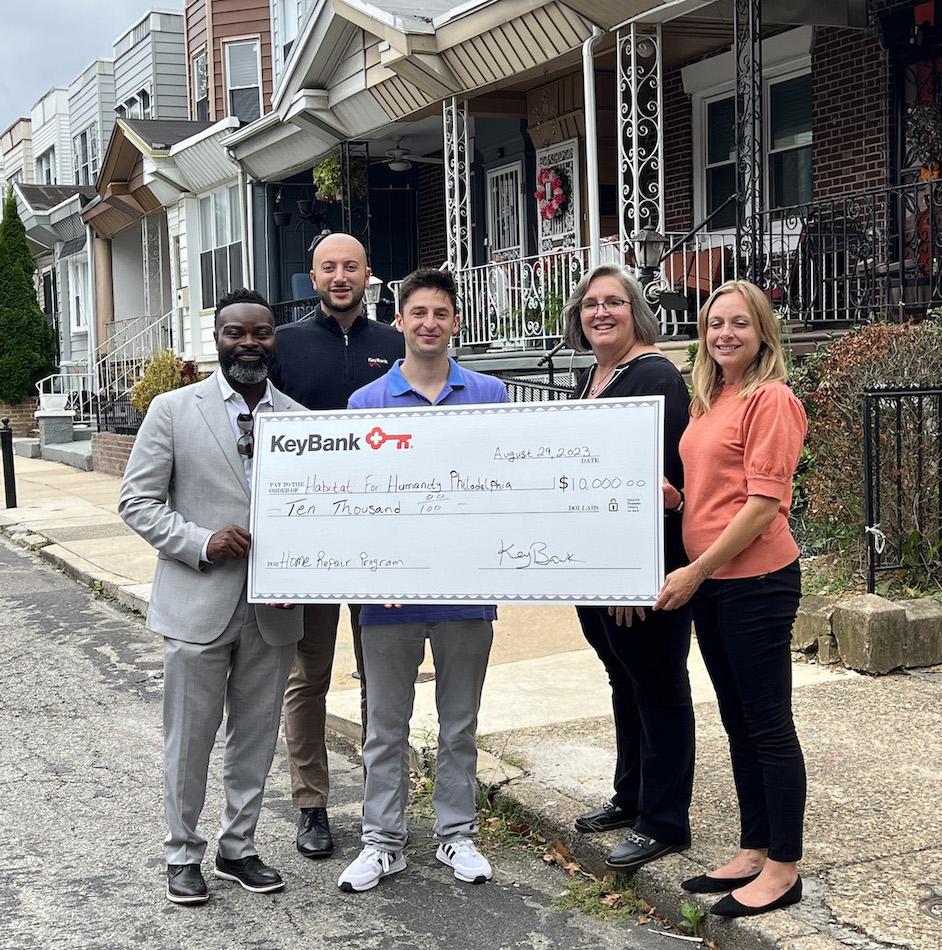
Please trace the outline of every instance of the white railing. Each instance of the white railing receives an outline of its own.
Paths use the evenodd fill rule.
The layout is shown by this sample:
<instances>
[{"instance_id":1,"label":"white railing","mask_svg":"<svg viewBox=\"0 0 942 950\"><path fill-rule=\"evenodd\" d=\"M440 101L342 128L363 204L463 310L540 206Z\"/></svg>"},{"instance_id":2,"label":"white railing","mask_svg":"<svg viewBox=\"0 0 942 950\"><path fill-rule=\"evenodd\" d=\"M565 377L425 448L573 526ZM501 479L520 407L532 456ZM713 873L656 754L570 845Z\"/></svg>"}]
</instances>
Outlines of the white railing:
<instances>
[{"instance_id":1,"label":"white railing","mask_svg":"<svg viewBox=\"0 0 942 950\"><path fill-rule=\"evenodd\" d=\"M78 424L89 424L94 416L94 408L89 386L89 377L87 372L77 373L60 373L45 377L35 384L39 397L41 410L65 410L73 412L73 423Z\"/></svg>"},{"instance_id":2,"label":"white railing","mask_svg":"<svg viewBox=\"0 0 942 950\"><path fill-rule=\"evenodd\" d=\"M139 316L122 320L110 321L105 327L106 337L99 343L97 355L98 358L104 358L108 353L117 349L139 334L154 322L155 318L152 314L144 314Z\"/></svg>"},{"instance_id":3,"label":"white railing","mask_svg":"<svg viewBox=\"0 0 942 950\"><path fill-rule=\"evenodd\" d=\"M137 332L97 361L94 372L98 385L98 397L101 402L113 400L127 393L141 377L147 363L152 356L172 345L172 310L148 323Z\"/></svg>"}]
</instances>

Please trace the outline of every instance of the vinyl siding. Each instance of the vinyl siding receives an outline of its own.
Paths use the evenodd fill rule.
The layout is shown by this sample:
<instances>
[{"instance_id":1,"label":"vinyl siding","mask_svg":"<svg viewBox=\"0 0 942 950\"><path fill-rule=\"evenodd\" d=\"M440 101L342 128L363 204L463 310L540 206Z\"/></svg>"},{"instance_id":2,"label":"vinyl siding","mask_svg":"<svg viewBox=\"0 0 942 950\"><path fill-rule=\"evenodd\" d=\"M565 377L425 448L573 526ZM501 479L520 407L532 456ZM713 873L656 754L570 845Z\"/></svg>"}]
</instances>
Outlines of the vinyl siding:
<instances>
[{"instance_id":1,"label":"vinyl siding","mask_svg":"<svg viewBox=\"0 0 942 950\"><path fill-rule=\"evenodd\" d=\"M98 121L99 137L99 169L103 160L115 121L115 108L113 64L109 61L99 61L97 70L91 67L71 85L69 97L70 157L72 153L71 141L93 122Z\"/></svg>"},{"instance_id":2,"label":"vinyl siding","mask_svg":"<svg viewBox=\"0 0 942 950\"><path fill-rule=\"evenodd\" d=\"M186 66L184 54L184 42L181 19L181 32L154 31L115 60L115 100L118 105L125 104L142 90L146 90L151 97L151 118L170 119L188 119L186 76Z\"/></svg>"},{"instance_id":3,"label":"vinyl siding","mask_svg":"<svg viewBox=\"0 0 942 950\"><path fill-rule=\"evenodd\" d=\"M56 167L55 184L74 184L73 174L71 141L69 131L69 97L67 89L52 90L33 110L32 134L33 162L51 147L55 147Z\"/></svg>"}]
</instances>

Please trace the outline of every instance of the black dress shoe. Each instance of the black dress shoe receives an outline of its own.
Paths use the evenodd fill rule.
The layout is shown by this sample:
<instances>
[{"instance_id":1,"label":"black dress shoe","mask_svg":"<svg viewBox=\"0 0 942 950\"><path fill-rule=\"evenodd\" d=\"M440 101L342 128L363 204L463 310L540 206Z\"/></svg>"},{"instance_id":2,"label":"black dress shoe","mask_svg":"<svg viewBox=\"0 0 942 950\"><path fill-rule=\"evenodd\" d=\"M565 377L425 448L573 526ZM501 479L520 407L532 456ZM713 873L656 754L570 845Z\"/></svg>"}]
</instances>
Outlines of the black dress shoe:
<instances>
[{"instance_id":1,"label":"black dress shoe","mask_svg":"<svg viewBox=\"0 0 942 950\"><path fill-rule=\"evenodd\" d=\"M320 807L313 808L302 808L298 823L297 842L297 849L303 856L314 859L325 858L331 855L333 848L333 843L326 808Z\"/></svg>"},{"instance_id":2,"label":"black dress shoe","mask_svg":"<svg viewBox=\"0 0 942 950\"><path fill-rule=\"evenodd\" d=\"M577 830L584 833L591 833L608 831L632 826L637 819L637 813L625 810L611 802L606 802L601 808L582 814L575 819L574 825Z\"/></svg>"},{"instance_id":3,"label":"black dress shoe","mask_svg":"<svg viewBox=\"0 0 942 950\"><path fill-rule=\"evenodd\" d=\"M216 853L214 872L216 877L237 882L245 889L257 893L265 893L281 890L284 886L284 882L278 871L264 864L257 855L252 855L245 858L229 860Z\"/></svg>"},{"instance_id":4,"label":"black dress shoe","mask_svg":"<svg viewBox=\"0 0 942 950\"><path fill-rule=\"evenodd\" d=\"M169 901L179 904L202 904L210 899L205 881L201 873L199 864L187 864L179 865L169 864L167 868L167 891L166 895Z\"/></svg>"},{"instance_id":5,"label":"black dress shoe","mask_svg":"<svg viewBox=\"0 0 942 950\"><path fill-rule=\"evenodd\" d=\"M624 841L617 845L606 860L606 866L624 872L631 872L650 862L668 854L686 850L687 845L672 845L659 842L632 829L627 835Z\"/></svg>"},{"instance_id":6,"label":"black dress shoe","mask_svg":"<svg viewBox=\"0 0 942 950\"><path fill-rule=\"evenodd\" d=\"M791 887L781 896L775 900L764 905L752 907L743 904L737 900L730 894L720 900L711 908L710 912L715 915L730 918L754 916L795 904L801 900L802 894L802 881L800 875Z\"/></svg>"},{"instance_id":7,"label":"black dress shoe","mask_svg":"<svg viewBox=\"0 0 942 950\"><path fill-rule=\"evenodd\" d=\"M690 893L706 894L715 893L725 893L750 883L758 877L759 871L754 874L742 877L716 878L703 874L683 881L681 885L682 889Z\"/></svg>"}]
</instances>

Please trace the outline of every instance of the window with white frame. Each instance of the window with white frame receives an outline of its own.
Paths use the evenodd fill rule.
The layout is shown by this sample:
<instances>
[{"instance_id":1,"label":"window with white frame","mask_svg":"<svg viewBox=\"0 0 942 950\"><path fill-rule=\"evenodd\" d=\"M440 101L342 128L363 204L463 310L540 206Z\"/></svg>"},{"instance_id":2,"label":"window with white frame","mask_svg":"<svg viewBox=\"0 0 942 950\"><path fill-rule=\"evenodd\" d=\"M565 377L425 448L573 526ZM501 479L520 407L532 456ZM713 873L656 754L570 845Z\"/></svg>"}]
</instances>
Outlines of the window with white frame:
<instances>
[{"instance_id":1,"label":"window with white frame","mask_svg":"<svg viewBox=\"0 0 942 950\"><path fill-rule=\"evenodd\" d=\"M209 96L207 55L205 50L192 59L193 109L193 119L206 122L209 118Z\"/></svg>"},{"instance_id":2,"label":"window with white frame","mask_svg":"<svg viewBox=\"0 0 942 950\"><path fill-rule=\"evenodd\" d=\"M280 22L280 38L284 59L287 60L292 46L298 34L302 6L300 0L280 0L279 6Z\"/></svg>"},{"instance_id":3,"label":"window with white frame","mask_svg":"<svg viewBox=\"0 0 942 950\"><path fill-rule=\"evenodd\" d=\"M201 299L203 310L211 309L218 298L243 284L241 210L238 185L231 185L212 192L199 198Z\"/></svg>"},{"instance_id":4,"label":"window with white frame","mask_svg":"<svg viewBox=\"0 0 942 950\"><path fill-rule=\"evenodd\" d=\"M87 330L90 313L89 277L87 257L77 256L68 260L69 305L69 313L70 325L73 332L82 332Z\"/></svg>"},{"instance_id":5,"label":"window with white frame","mask_svg":"<svg viewBox=\"0 0 942 950\"><path fill-rule=\"evenodd\" d=\"M762 87L764 198L767 207L772 210L812 200L812 93L809 50L812 33L811 28L798 28L763 41L763 78ZM693 96L695 160L695 212L698 221L715 212L736 192L736 139L734 81L735 64L731 52L683 67L684 85ZM735 205L731 202L711 219L709 227L714 230L735 227Z\"/></svg>"},{"instance_id":6,"label":"window with white frame","mask_svg":"<svg viewBox=\"0 0 942 950\"><path fill-rule=\"evenodd\" d=\"M225 44L227 95L229 114L238 117L242 123L249 123L259 118L262 110L260 44L257 39L252 39Z\"/></svg>"},{"instance_id":7,"label":"window with white frame","mask_svg":"<svg viewBox=\"0 0 942 950\"><path fill-rule=\"evenodd\" d=\"M55 147L50 147L36 159L36 182L39 184L52 184L56 183L56 170Z\"/></svg>"},{"instance_id":8,"label":"window with white frame","mask_svg":"<svg viewBox=\"0 0 942 950\"><path fill-rule=\"evenodd\" d=\"M151 100L149 92L145 89L141 89L137 96L141 118L147 120L151 118Z\"/></svg>"},{"instance_id":9,"label":"window with white frame","mask_svg":"<svg viewBox=\"0 0 942 950\"><path fill-rule=\"evenodd\" d=\"M96 121L73 138L74 167L77 184L88 185L94 185L99 169L98 129Z\"/></svg>"}]
</instances>

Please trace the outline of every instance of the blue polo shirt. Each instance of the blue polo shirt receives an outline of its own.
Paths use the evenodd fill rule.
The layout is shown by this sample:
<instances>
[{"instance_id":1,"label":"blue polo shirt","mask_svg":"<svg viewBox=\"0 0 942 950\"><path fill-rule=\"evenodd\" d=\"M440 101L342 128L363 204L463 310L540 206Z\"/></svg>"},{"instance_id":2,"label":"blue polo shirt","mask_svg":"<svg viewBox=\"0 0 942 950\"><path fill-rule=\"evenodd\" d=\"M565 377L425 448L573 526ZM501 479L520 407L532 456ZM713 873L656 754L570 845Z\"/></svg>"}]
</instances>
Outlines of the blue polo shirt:
<instances>
[{"instance_id":1,"label":"blue polo shirt","mask_svg":"<svg viewBox=\"0 0 942 950\"><path fill-rule=\"evenodd\" d=\"M405 408L416 406L501 403L510 401L504 384L496 378L461 368L453 359L449 359L449 371L446 383L439 395L432 401L414 390L401 371L401 359L383 376L354 392L349 399L348 409ZM496 607L487 605L437 605L405 604L399 608L387 608L381 605L367 604L362 607L359 618L361 625L424 623L466 620L496 620Z\"/></svg>"}]
</instances>

